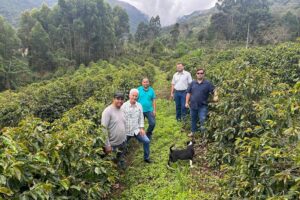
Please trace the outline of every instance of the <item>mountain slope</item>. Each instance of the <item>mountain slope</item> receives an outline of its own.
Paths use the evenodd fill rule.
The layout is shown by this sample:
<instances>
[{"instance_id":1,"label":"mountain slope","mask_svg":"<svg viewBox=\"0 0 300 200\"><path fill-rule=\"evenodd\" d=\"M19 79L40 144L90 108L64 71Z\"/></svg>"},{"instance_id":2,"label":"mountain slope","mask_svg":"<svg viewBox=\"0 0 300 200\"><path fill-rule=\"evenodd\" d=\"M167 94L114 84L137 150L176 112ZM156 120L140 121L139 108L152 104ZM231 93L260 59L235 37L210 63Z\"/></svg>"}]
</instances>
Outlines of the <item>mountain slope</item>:
<instances>
[{"instance_id":1,"label":"mountain slope","mask_svg":"<svg viewBox=\"0 0 300 200\"><path fill-rule=\"evenodd\" d=\"M46 3L50 7L56 4L58 0L0 0L0 15L1 15L9 22L15 26L19 25L18 24L19 18L24 11L27 10L40 7L43 3ZM106 0L112 7L117 6L119 6L126 10L128 14L130 23L130 30L133 34L136 31L137 27L140 22L147 22L148 20L148 16L143 13L133 6L125 2L124 2L117 0Z\"/></svg>"},{"instance_id":2,"label":"mountain slope","mask_svg":"<svg viewBox=\"0 0 300 200\"><path fill-rule=\"evenodd\" d=\"M135 7L125 2L124 2L117 0L106 0L112 7L117 6L119 6L123 8L127 13L129 17L130 27L130 31L131 33L135 33L138 25L141 22L147 22L148 20L148 16L143 13Z\"/></svg>"},{"instance_id":3,"label":"mountain slope","mask_svg":"<svg viewBox=\"0 0 300 200\"><path fill-rule=\"evenodd\" d=\"M281 16L285 14L289 11L295 14L296 15L300 16L300 1L298 0L272 0L271 3L270 9L273 14L273 15L277 16Z\"/></svg>"},{"instance_id":4,"label":"mountain slope","mask_svg":"<svg viewBox=\"0 0 300 200\"><path fill-rule=\"evenodd\" d=\"M53 6L56 2L57 4L57 0L0 0L0 15L1 15L9 22L15 26L17 26L18 22L18 19L23 11L32 9L36 7L40 7L43 3L45 3L49 6Z\"/></svg>"}]
</instances>

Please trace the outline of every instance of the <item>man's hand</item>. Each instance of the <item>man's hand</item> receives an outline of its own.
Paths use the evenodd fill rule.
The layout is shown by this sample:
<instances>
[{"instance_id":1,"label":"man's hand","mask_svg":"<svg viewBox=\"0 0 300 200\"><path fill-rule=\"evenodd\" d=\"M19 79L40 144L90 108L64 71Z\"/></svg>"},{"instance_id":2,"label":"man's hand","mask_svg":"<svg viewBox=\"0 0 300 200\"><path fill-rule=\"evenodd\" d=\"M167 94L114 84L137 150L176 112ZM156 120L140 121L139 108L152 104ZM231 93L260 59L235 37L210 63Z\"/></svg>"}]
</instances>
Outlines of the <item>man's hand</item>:
<instances>
[{"instance_id":1,"label":"man's hand","mask_svg":"<svg viewBox=\"0 0 300 200\"><path fill-rule=\"evenodd\" d=\"M139 134L142 136L146 135L145 134L145 132L143 128L141 128Z\"/></svg>"},{"instance_id":2,"label":"man's hand","mask_svg":"<svg viewBox=\"0 0 300 200\"><path fill-rule=\"evenodd\" d=\"M156 111L154 109L153 112L152 112L154 117L156 117Z\"/></svg>"},{"instance_id":3,"label":"man's hand","mask_svg":"<svg viewBox=\"0 0 300 200\"><path fill-rule=\"evenodd\" d=\"M105 152L106 153L108 154L112 152L112 147L110 146L105 146L105 150L104 148Z\"/></svg>"},{"instance_id":4,"label":"man's hand","mask_svg":"<svg viewBox=\"0 0 300 200\"><path fill-rule=\"evenodd\" d=\"M185 106L187 108L189 108L189 103L186 103Z\"/></svg>"},{"instance_id":5,"label":"man's hand","mask_svg":"<svg viewBox=\"0 0 300 200\"><path fill-rule=\"evenodd\" d=\"M173 100L174 98L174 94L172 92L170 95L170 100Z\"/></svg>"},{"instance_id":6,"label":"man's hand","mask_svg":"<svg viewBox=\"0 0 300 200\"><path fill-rule=\"evenodd\" d=\"M216 89L213 94L213 100L211 101L216 102L218 102L219 98L218 97L218 93Z\"/></svg>"}]
</instances>

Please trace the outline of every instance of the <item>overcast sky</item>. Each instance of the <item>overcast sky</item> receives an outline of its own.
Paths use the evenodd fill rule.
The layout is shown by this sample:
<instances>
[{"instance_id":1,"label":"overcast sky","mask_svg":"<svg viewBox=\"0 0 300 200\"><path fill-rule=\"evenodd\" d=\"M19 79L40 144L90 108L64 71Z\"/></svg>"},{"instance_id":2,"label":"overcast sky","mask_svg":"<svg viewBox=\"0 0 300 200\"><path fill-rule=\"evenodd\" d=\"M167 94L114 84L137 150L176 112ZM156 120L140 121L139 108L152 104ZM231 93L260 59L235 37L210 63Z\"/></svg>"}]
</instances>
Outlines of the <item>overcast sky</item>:
<instances>
[{"instance_id":1,"label":"overcast sky","mask_svg":"<svg viewBox=\"0 0 300 200\"><path fill-rule=\"evenodd\" d=\"M150 17L153 16L159 15L161 20L162 25L169 25L175 23L177 18L191 13L194 11L207 9L213 7L215 4L216 0L120 0L127 2L131 4L142 11Z\"/></svg>"}]
</instances>

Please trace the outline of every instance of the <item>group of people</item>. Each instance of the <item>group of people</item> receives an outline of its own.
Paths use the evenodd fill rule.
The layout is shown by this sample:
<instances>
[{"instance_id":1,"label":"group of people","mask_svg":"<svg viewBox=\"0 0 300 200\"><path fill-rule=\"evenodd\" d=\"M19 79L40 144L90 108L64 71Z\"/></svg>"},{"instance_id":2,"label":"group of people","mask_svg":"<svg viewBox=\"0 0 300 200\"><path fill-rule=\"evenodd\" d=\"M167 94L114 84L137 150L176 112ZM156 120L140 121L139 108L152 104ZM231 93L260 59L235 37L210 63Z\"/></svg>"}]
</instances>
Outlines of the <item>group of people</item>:
<instances>
[{"instance_id":1,"label":"group of people","mask_svg":"<svg viewBox=\"0 0 300 200\"><path fill-rule=\"evenodd\" d=\"M132 138L136 138L139 142L143 143L144 151L144 161L147 163L151 163L150 156L150 143L152 136L153 131L155 127L156 103L156 96L155 92L149 83L149 79L145 77L142 81L142 85L136 89L131 89L129 93L129 100L124 103L124 94L120 92L116 92L113 99L112 104L105 108L102 114L101 123L104 128L103 130L107 132L108 137L105 144L105 152L109 153L112 151L116 151L116 159L119 167L123 168L125 167L124 160L124 155L128 142ZM145 117L148 121L148 127L145 132L144 125L144 121Z\"/></svg>"},{"instance_id":2,"label":"group of people","mask_svg":"<svg viewBox=\"0 0 300 200\"><path fill-rule=\"evenodd\" d=\"M208 113L208 99L210 94L212 94L214 102L218 101L218 97L217 92L214 85L204 78L205 76L205 70L202 68L198 68L196 71L196 78L197 79L193 80L190 72L184 70L184 66L183 63L177 63L176 67L177 71L173 76L172 80L171 93L171 98L174 98L176 106L176 117L177 121L185 120L187 108L191 109L190 110L191 122L191 132L189 135L191 138L196 133L198 120L199 118L200 124L200 128L199 130L203 132L205 130L204 123Z\"/></svg>"},{"instance_id":3,"label":"group of people","mask_svg":"<svg viewBox=\"0 0 300 200\"><path fill-rule=\"evenodd\" d=\"M144 155L144 161L147 163L151 163L150 154L150 143L152 139L152 135L156 122L156 95L154 90L150 85L148 77L142 80L142 85L137 88L131 89L129 93L129 100L124 103L124 94L120 92L115 92L112 103L103 111L102 116L101 123L104 128L103 130L107 133L108 137L106 141L104 150L107 153L114 151L116 152L116 159L119 167L123 168L125 167L124 158L125 149L127 148L128 141L134 138L143 143ZM185 120L187 109L190 108L191 120L191 132L188 136L193 137L197 130L197 123L199 117L200 125L200 131L205 131L204 124L208 111L208 98L210 94L214 94L214 101L217 101L217 96L215 88L208 80L204 79L205 70L202 68L196 70L196 80L193 80L191 74L184 70L184 66L183 63L176 63L177 72L173 76L171 90L171 97L175 100L176 108L176 117L177 121ZM149 126L145 132L144 121L147 118Z\"/></svg>"}]
</instances>

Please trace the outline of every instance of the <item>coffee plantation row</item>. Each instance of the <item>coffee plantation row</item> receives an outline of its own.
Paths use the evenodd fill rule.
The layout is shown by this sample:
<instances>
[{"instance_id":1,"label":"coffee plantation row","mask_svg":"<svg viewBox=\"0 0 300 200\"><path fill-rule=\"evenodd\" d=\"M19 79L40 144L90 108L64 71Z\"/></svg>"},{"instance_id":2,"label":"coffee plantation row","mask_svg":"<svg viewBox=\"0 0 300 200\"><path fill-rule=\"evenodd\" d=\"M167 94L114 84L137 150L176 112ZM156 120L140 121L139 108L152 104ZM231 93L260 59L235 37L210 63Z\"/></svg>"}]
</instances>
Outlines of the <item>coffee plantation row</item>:
<instances>
[{"instance_id":1,"label":"coffee plantation row","mask_svg":"<svg viewBox=\"0 0 300 200\"><path fill-rule=\"evenodd\" d=\"M133 63L123 66L114 67L106 62L101 62L97 64L93 64L87 69L82 66L75 74L52 80L39 83L32 84L28 87L20 88L18 92L7 91L0 94L0 128L17 125L19 121L29 114L32 114L44 120L51 121L61 117L63 113L78 104L83 102L88 98L94 95L98 96L99 101L105 103L111 100L111 96L113 91L119 88L126 92L133 86L138 85L142 76L147 76L152 79L154 74L153 67L148 63L142 68Z\"/></svg>"},{"instance_id":2,"label":"coffee plantation row","mask_svg":"<svg viewBox=\"0 0 300 200\"><path fill-rule=\"evenodd\" d=\"M100 199L110 196L112 186L120 177L110 157L102 158L103 152L102 148L105 137L102 133L100 125L101 111L111 100L111 93L117 89L127 92L131 88L140 84L140 79L146 75L153 81L156 67L168 74L169 80L175 69L175 60L169 55L154 59L141 55L105 62L94 63L87 68L81 67L75 74L21 88L17 92L7 91L0 94L0 125L2 129L0 137L0 197L6 199ZM294 199L299 197L300 185L300 146L299 142L300 128L300 43L287 43L274 46L248 49L238 48L220 51L208 49L199 49L186 54L178 59L186 64L186 69L194 73L196 68L202 66L206 68L206 76L218 87L220 102L210 105L210 112L206 132L203 137L208 143L207 157L210 167L221 171L223 175L218 180L218 195L220 199Z\"/></svg>"},{"instance_id":3,"label":"coffee plantation row","mask_svg":"<svg viewBox=\"0 0 300 200\"><path fill-rule=\"evenodd\" d=\"M207 56L203 52L203 58L197 60L187 54L184 59L192 71L198 66L204 63L207 65L207 75L219 88L220 103L211 106L205 137L209 142L208 158L212 167L218 168L226 174L219 180L220 192L219 199L295 199L300 197L300 122L300 43L286 43L273 47L262 47L250 49L239 49L229 50Z\"/></svg>"},{"instance_id":4,"label":"coffee plantation row","mask_svg":"<svg viewBox=\"0 0 300 200\"><path fill-rule=\"evenodd\" d=\"M100 123L104 104L111 102L113 91L120 90L126 92L140 84L140 80L145 76L154 77L154 67L149 63L144 66L136 66L133 62L126 66L115 67L105 62L101 62L97 64L93 64L88 68L79 70L72 76L65 77L55 80L31 85L16 92L7 91L1 94L1 112L2 126L12 125L17 127L6 127L2 129L0 139L0 197L10 199L64 199L68 198L79 199L98 199L105 198L109 193L118 176L110 156L103 159L103 147L106 136L102 134Z\"/></svg>"}]
</instances>

